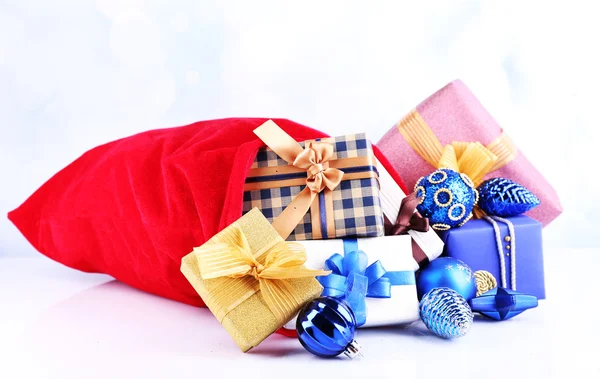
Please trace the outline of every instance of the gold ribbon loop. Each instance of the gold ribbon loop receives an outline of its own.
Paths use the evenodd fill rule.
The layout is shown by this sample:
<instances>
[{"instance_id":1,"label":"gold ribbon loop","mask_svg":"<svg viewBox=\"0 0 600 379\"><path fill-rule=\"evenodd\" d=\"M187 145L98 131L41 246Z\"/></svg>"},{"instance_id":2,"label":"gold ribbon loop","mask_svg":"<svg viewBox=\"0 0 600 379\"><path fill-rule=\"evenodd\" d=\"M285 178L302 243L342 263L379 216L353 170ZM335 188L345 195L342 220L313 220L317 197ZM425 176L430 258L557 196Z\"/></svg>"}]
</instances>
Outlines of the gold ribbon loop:
<instances>
[{"instance_id":1,"label":"gold ribbon loop","mask_svg":"<svg viewBox=\"0 0 600 379\"><path fill-rule=\"evenodd\" d=\"M289 243L282 240L269 247L263 252L252 252L245 235L237 225L231 225L222 242L203 245L194 249L200 273L203 279L230 278L229 283L222 285L214 294L213 301L219 305L215 310L215 315L220 321L241 302L260 290L266 304L280 322L285 323L286 319L301 303L299 293L284 279L292 279L328 275L330 271L309 269L304 266L306 259L306 253L303 246L298 243Z\"/></svg>"},{"instance_id":2,"label":"gold ribbon loop","mask_svg":"<svg viewBox=\"0 0 600 379\"><path fill-rule=\"evenodd\" d=\"M454 142L450 145L445 146L437 168L446 167L465 174L477 185L490 170L499 158L478 142Z\"/></svg>"},{"instance_id":3,"label":"gold ribbon loop","mask_svg":"<svg viewBox=\"0 0 600 379\"><path fill-rule=\"evenodd\" d=\"M491 169L490 172L497 170L511 161L516 157L517 153L517 149L513 142L510 138L506 133L502 132L500 136L490 143L486 148L498 157L498 159L495 164Z\"/></svg>"},{"instance_id":4,"label":"gold ribbon loop","mask_svg":"<svg viewBox=\"0 0 600 379\"><path fill-rule=\"evenodd\" d=\"M335 189L340 183L344 174L341 170L329 167L329 162L333 157L333 146L326 143L312 142L308 142L303 150L295 159L292 164L296 167L305 169L307 173L307 178L306 183L312 192L318 193L327 188L331 190Z\"/></svg>"}]
</instances>

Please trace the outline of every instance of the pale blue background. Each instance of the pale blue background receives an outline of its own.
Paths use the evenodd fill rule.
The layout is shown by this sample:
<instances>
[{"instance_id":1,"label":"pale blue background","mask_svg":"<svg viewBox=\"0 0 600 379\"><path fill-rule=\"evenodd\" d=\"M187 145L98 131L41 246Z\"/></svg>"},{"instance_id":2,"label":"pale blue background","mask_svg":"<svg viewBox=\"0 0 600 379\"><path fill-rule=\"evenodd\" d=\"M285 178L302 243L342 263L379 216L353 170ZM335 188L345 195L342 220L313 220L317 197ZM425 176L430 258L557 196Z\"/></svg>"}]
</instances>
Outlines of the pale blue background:
<instances>
[{"instance_id":1,"label":"pale blue background","mask_svg":"<svg viewBox=\"0 0 600 379\"><path fill-rule=\"evenodd\" d=\"M591 171L600 140L597 114L600 58L597 53L600 27L589 2L543 2L499 1L388 2L380 1L131 1L116 0L0 1L0 257L36 254L4 216L28 197L47 178L93 146L148 129L180 125L203 119L237 116L286 117L333 134L366 131L375 142L414 105L454 78L462 78L559 192L566 210L545 232L545 243L553 246L598 247L597 231L598 196L597 174Z\"/></svg>"}]
</instances>

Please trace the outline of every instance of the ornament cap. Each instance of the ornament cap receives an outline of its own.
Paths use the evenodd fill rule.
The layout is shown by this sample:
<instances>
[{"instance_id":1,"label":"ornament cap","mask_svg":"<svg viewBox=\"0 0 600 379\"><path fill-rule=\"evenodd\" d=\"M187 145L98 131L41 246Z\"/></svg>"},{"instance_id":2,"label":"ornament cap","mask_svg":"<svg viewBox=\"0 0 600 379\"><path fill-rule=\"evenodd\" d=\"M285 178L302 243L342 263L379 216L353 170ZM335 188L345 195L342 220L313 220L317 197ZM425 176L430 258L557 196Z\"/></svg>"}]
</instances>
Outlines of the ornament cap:
<instances>
[{"instance_id":1,"label":"ornament cap","mask_svg":"<svg viewBox=\"0 0 600 379\"><path fill-rule=\"evenodd\" d=\"M352 340L347 346L344 351L344 353L348 358L353 359L357 357L362 358L361 349L360 345L355 341L357 340Z\"/></svg>"}]
</instances>

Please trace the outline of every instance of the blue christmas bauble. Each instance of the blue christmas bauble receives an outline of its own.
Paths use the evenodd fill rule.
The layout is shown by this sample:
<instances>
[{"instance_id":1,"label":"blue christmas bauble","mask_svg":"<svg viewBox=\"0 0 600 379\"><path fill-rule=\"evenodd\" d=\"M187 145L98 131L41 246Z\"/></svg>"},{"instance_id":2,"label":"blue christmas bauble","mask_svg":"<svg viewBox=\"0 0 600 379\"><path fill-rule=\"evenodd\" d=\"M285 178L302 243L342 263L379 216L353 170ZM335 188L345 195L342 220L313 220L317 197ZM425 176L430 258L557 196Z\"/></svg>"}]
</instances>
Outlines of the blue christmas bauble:
<instances>
[{"instance_id":1,"label":"blue christmas bauble","mask_svg":"<svg viewBox=\"0 0 600 379\"><path fill-rule=\"evenodd\" d=\"M534 308L538 306L538 300L536 296L523 294L517 292L509 289L499 287L491 290L473 299L468 302L472 310L480 313L490 318L500 321L506 320L516 316L528 309Z\"/></svg>"},{"instance_id":2,"label":"blue christmas bauble","mask_svg":"<svg viewBox=\"0 0 600 379\"><path fill-rule=\"evenodd\" d=\"M347 304L341 300L331 297L320 297L306 304L298 314L296 325L297 336L304 348L313 354L322 357L335 357L343 352L351 358L358 353L359 348L354 339L356 327L356 322L354 314Z\"/></svg>"},{"instance_id":3,"label":"blue christmas bauble","mask_svg":"<svg viewBox=\"0 0 600 379\"><path fill-rule=\"evenodd\" d=\"M531 192L528 189L513 181L505 178L492 178L482 183L478 188L480 196L478 204L481 209L489 215L493 215L503 217L509 217L519 215L528 211L534 208L540 204L540 200Z\"/></svg>"},{"instance_id":4,"label":"blue christmas bauble","mask_svg":"<svg viewBox=\"0 0 600 379\"><path fill-rule=\"evenodd\" d=\"M456 338L464 336L471 327L473 320L473 314L466 300L457 292L448 288L443 287L439 288L435 288L425 294L420 303L420 317L429 330L435 334L443 338Z\"/></svg>"},{"instance_id":5,"label":"blue christmas bauble","mask_svg":"<svg viewBox=\"0 0 600 379\"><path fill-rule=\"evenodd\" d=\"M428 292L433 289L439 287L446 287L456 291L467 300L474 298L477 292L477 287L473 272L465 263L457 259L450 257L442 257L434 260L419 272L417 279L417 292L419 300Z\"/></svg>"},{"instance_id":6,"label":"blue christmas bauble","mask_svg":"<svg viewBox=\"0 0 600 379\"><path fill-rule=\"evenodd\" d=\"M469 177L464 174L445 168L441 168L424 177L420 178L417 182L414 189L417 196L421 198L420 203L416 209L425 217L429 218L430 224L433 229L440 230L447 230L453 227L461 226L469 220L472 216L472 211L478 199L478 193Z\"/></svg>"}]
</instances>

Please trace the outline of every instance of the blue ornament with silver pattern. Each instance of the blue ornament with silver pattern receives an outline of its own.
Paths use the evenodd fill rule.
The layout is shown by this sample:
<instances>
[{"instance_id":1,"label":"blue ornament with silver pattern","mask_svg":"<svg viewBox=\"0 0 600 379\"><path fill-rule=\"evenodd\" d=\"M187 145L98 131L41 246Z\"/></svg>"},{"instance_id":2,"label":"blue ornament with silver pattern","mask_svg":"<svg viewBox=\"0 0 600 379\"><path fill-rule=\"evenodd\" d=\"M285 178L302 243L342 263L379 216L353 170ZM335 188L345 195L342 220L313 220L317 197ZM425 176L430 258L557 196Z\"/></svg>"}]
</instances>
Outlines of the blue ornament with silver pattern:
<instances>
[{"instance_id":1,"label":"blue ornament with silver pattern","mask_svg":"<svg viewBox=\"0 0 600 379\"><path fill-rule=\"evenodd\" d=\"M474 316L466 300L457 292L449 288L443 287L433 289L423 296L420 305L420 317L429 330L440 337L449 339L461 337L465 335L471 327Z\"/></svg>"},{"instance_id":2,"label":"blue ornament with silver pattern","mask_svg":"<svg viewBox=\"0 0 600 379\"><path fill-rule=\"evenodd\" d=\"M476 280L470 267L460 260L452 257L440 257L430 263L419 272L416 281L418 298L421 299L426 293L435 288L442 287L447 287L456 291L467 300L474 298L477 292Z\"/></svg>"},{"instance_id":3,"label":"blue ornament with silver pattern","mask_svg":"<svg viewBox=\"0 0 600 379\"><path fill-rule=\"evenodd\" d=\"M451 228L464 225L472 216L473 207L477 204L478 198L478 192L473 183L467 175L447 168L441 168L424 177L420 178L415 185L416 196L420 198L420 202L417 209L423 216L429 218L431 227L436 230L447 230Z\"/></svg>"},{"instance_id":4,"label":"blue ornament with silver pattern","mask_svg":"<svg viewBox=\"0 0 600 379\"><path fill-rule=\"evenodd\" d=\"M504 217L516 216L524 213L536 207L540 204L540 200L531 192L528 189L513 181L505 178L493 178L484 182L478 187L479 197L478 205L486 214Z\"/></svg>"},{"instance_id":5,"label":"blue ornament with silver pattern","mask_svg":"<svg viewBox=\"0 0 600 379\"><path fill-rule=\"evenodd\" d=\"M345 302L339 299L331 297L319 297L305 305L298 314L296 325L297 336L303 347L308 351L317 356L327 358L334 357L342 353L351 358L360 356L360 347L354 339L356 328L356 320L352 311Z\"/></svg>"}]
</instances>

